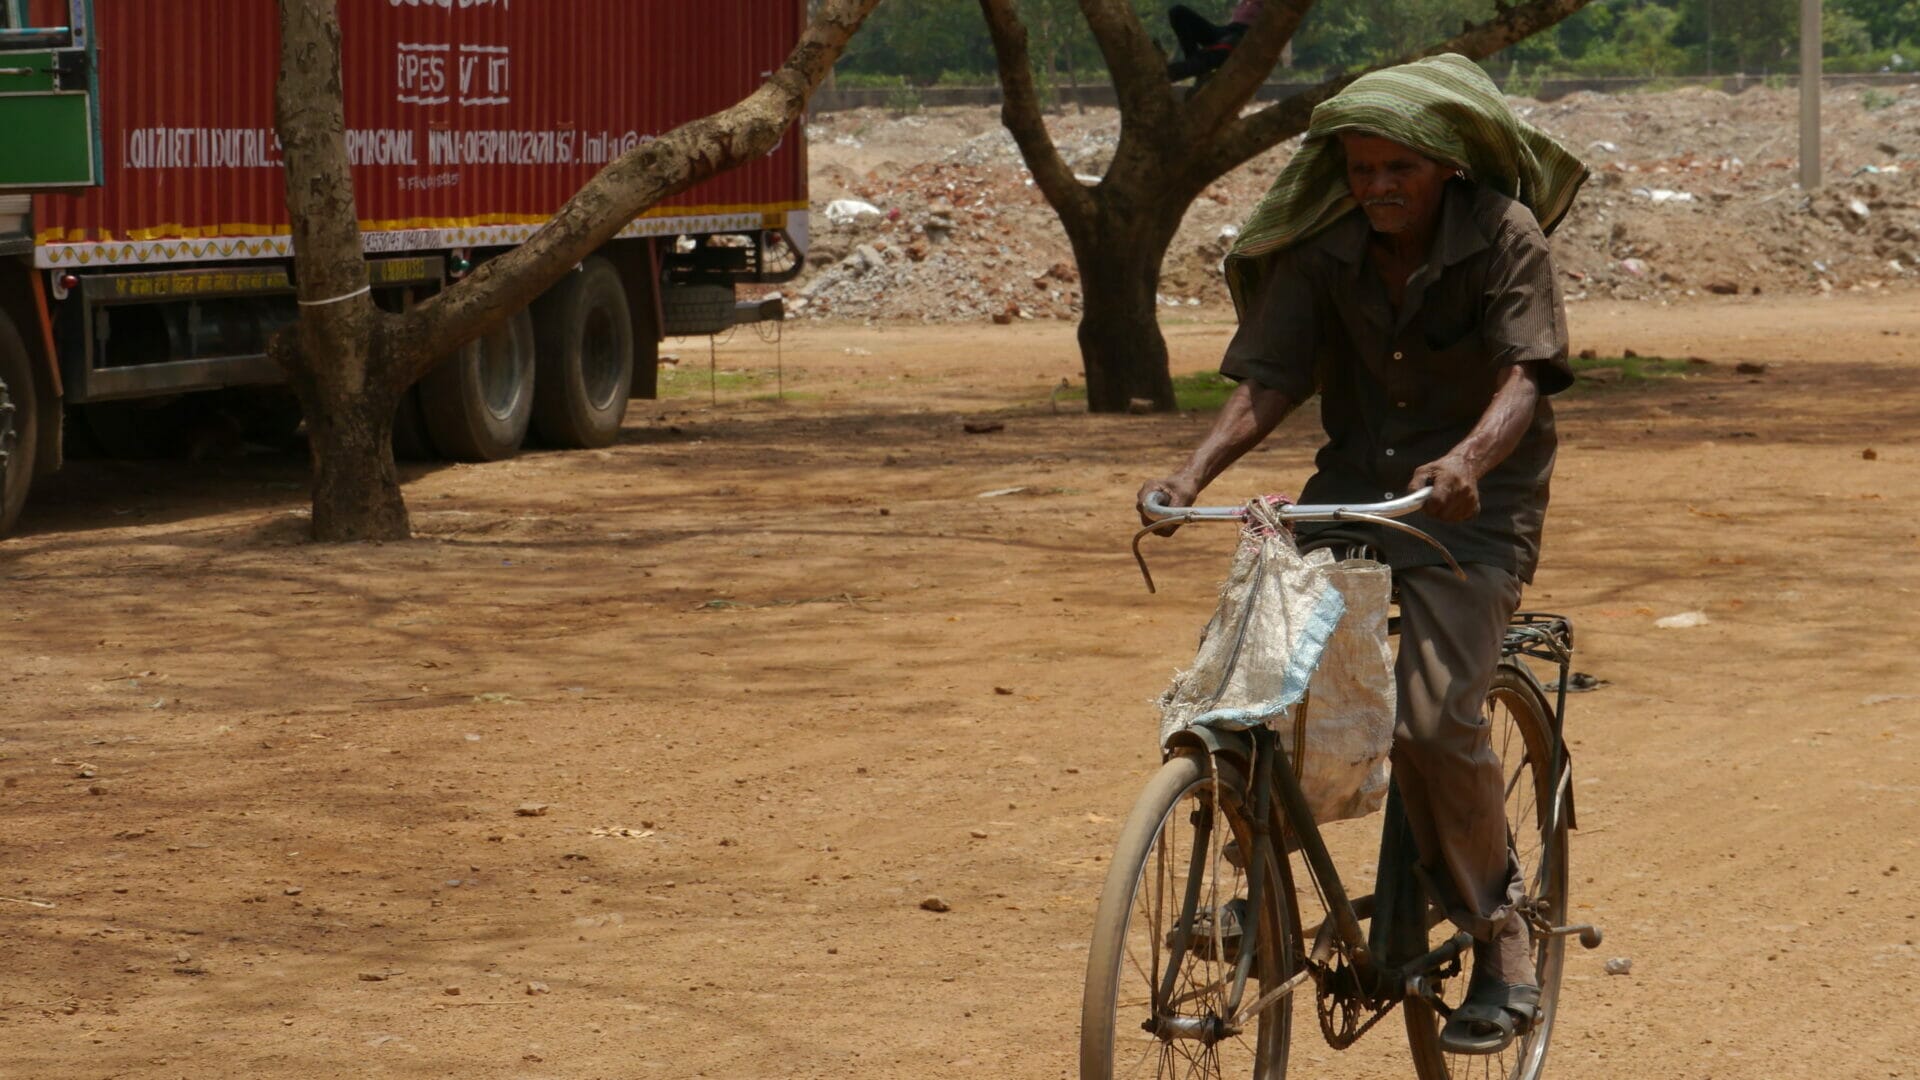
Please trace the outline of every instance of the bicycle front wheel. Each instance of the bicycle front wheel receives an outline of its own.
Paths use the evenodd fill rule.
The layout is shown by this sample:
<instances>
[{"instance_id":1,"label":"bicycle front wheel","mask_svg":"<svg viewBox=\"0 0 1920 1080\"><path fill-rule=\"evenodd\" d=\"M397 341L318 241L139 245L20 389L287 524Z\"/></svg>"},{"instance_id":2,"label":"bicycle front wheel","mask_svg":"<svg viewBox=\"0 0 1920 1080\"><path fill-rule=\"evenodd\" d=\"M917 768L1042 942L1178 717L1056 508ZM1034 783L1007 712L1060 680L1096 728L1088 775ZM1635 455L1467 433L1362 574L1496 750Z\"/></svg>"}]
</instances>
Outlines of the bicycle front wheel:
<instances>
[{"instance_id":1,"label":"bicycle front wheel","mask_svg":"<svg viewBox=\"0 0 1920 1080\"><path fill-rule=\"evenodd\" d=\"M1284 997L1253 1016L1236 1015L1230 1000L1235 964L1243 946L1256 950L1237 1013L1256 1003L1264 990L1276 987L1296 969L1300 959L1278 858L1266 856L1258 914L1247 912L1249 858L1254 849L1245 779L1231 762L1217 760L1217 779L1201 754L1180 754L1167 761L1138 800L1122 832L1096 914L1083 1003L1081 1051L1081 1080L1145 1077L1248 1077L1277 1080L1285 1074L1293 1003ZM1185 926L1189 944L1176 950L1176 929ZM1172 969L1171 993L1162 992Z\"/></svg>"},{"instance_id":2,"label":"bicycle front wheel","mask_svg":"<svg viewBox=\"0 0 1920 1080\"><path fill-rule=\"evenodd\" d=\"M1568 911L1568 840L1565 812L1549 813L1557 805L1554 742L1547 706L1535 684L1509 660L1498 667L1484 706L1493 749L1500 758L1505 782L1509 837L1526 883L1526 902L1551 925L1565 925ZM1444 1019L1425 1001L1410 999L1404 1012L1417 1073L1421 1080L1462 1080L1466 1078L1536 1080L1541 1075L1557 1013L1557 1000L1564 958L1565 938L1535 939L1532 951L1541 994L1539 1018L1530 1031L1497 1055L1463 1055L1444 1052L1438 1038ZM1469 969L1448 986L1449 1005L1457 1005L1468 982ZM1454 930L1444 922L1438 930L1443 937Z\"/></svg>"}]
</instances>

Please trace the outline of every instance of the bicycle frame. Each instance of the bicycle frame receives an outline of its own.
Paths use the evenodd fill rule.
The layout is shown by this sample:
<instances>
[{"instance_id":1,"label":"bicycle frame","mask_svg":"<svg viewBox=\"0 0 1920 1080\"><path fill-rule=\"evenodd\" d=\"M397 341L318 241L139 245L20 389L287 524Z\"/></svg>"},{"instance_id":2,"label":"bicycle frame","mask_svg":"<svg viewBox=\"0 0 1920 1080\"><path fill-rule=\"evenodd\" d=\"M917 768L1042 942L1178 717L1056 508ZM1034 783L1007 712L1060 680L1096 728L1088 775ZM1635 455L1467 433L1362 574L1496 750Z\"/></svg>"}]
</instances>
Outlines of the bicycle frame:
<instances>
[{"instance_id":1,"label":"bicycle frame","mask_svg":"<svg viewBox=\"0 0 1920 1080\"><path fill-rule=\"evenodd\" d=\"M1472 938L1458 931L1448 942L1403 965L1382 965L1359 922L1369 911L1377 921L1384 913L1373 907L1373 896L1350 898L1302 790L1272 730L1260 726L1241 733L1209 733L1206 749L1246 760L1251 764L1248 803L1254 842L1248 856L1248 910L1255 915L1243 929L1224 1018L1212 1021L1222 1028L1214 1032L1179 1032L1190 1037L1221 1038L1297 990L1313 973L1307 965L1276 987L1266 988L1257 1000L1243 1007L1247 979L1260 944L1260 910L1270 865L1275 880L1285 887L1292 879L1273 837L1272 809L1277 799L1286 829L1292 833L1329 909L1328 923L1321 925L1314 948L1303 950L1302 960L1313 960L1337 939L1353 962L1356 988L1367 1000L1379 1001L1424 993L1420 980L1444 967L1470 946ZM1158 997L1171 1001L1174 981L1189 947L1202 884L1204 855L1213 821L1210 815L1197 823L1193 860ZM1196 740L1175 740L1172 747L1194 749ZM1414 885L1409 875L1403 886Z\"/></svg>"}]
</instances>

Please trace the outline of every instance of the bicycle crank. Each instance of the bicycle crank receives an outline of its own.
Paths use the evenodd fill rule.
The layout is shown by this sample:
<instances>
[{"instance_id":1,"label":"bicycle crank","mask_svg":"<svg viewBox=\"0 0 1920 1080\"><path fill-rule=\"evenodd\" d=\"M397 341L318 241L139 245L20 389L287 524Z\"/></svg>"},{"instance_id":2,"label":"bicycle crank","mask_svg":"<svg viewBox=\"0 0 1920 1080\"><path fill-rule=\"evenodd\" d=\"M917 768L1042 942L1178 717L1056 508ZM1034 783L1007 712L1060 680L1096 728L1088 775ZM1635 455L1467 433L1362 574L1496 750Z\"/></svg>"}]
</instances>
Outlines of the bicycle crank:
<instances>
[{"instance_id":1,"label":"bicycle crank","mask_svg":"<svg viewBox=\"0 0 1920 1080\"><path fill-rule=\"evenodd\" d=\"M1545 938L1577 936L1580 943L1586 949L1595 949L1604 941L1602 929L1590 924L1572 924L1556 927L1547 922L1541 911L1541 905L1536 901L1529 901L1520 906L1519 913L1526 921L1535 938Z\"/></svg>"}]
</instances>

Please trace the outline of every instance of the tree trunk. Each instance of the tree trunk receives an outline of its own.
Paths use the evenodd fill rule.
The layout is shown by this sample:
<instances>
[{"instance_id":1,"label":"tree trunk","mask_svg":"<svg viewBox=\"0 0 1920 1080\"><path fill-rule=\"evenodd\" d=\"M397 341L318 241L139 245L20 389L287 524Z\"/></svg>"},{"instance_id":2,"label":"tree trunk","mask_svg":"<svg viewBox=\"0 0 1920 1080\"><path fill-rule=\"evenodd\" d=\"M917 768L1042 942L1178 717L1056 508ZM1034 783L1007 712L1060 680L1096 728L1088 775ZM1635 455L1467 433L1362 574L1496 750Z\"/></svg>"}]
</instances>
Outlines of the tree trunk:
<instances>
[{"instance_id":1,"label":"tree trunk","mask_svg":"<svg viewBox=\"0 0 1920 1080\"><path fill-rule=\"evenodd\" d=\"M1148 401L1153 412L1171 411L1176 408L1166 345L1158 323L1157 287L1164 258L1178 218L1171 229L1161 222L1148 224L1129 220L1124 228L1109 223L1086 231L1073 245L1081 274L1083 310L1078 329L1089 411L1097 413L1128 412L1136 400Z\"/></svg>"},{"instance_id":2,"label":"tree trunk","mask_svg":"<svg viewBox=\"0 0 1920 1080\"><path fill-rule=\"evenodd\" d=\"M393 425L399 394L376 384L359 395L343 395L337 387L317 388L322 400L302 403L307 418L313 481L313 534L316 539L338 542L406 539L411 535L409 514L402 496L393 455Z\"/></svg>"},{"instance_id":3,"label":"tree trunk","mask_svg":"<svg viewBox=\"0 0 1920 1080\"><path fill-rule=\"evenodd\" d=\"M314 475L312 536L320 541L403 540L411 534L392 456L391 431L397 398L388 369L376 365L377 312L370 298L347 148L340 68L340 29L334 0L280 0L282 55L276 94L276 123L286 154L286 184L302 316L272 351L293 384L309 426Z\"/></svg>"}]
</instances>

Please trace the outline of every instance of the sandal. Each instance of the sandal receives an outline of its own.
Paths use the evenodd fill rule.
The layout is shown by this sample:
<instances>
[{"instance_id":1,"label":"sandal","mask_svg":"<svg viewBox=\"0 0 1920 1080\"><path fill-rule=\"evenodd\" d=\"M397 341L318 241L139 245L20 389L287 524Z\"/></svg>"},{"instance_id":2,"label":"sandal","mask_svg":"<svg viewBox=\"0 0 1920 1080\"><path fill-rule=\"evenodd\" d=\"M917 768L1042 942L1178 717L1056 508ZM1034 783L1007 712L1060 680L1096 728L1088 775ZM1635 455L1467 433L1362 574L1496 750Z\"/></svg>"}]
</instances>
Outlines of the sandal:
<instances>
[{"instance_id":1,"label":"sandal","mask_svg":"<svg viewBox=\"0 0 1920 1080\"><path fill-rule=\"evenodd\" d=\"M1476 1055L1494 1054L1504 1050L1517 1038L1526 1034L1538 1018L1540 997L1539 987L1533 985L1474 980L1465 1001L1455 1009L1440 1033L1439 1041L1443 1049L1454 1053Z\"/></svg>"}]
</instances>

